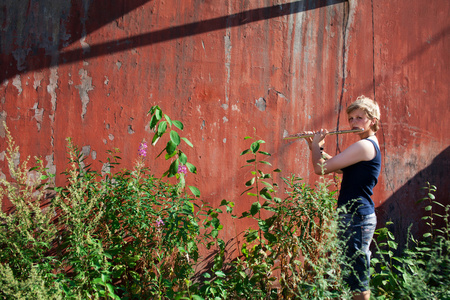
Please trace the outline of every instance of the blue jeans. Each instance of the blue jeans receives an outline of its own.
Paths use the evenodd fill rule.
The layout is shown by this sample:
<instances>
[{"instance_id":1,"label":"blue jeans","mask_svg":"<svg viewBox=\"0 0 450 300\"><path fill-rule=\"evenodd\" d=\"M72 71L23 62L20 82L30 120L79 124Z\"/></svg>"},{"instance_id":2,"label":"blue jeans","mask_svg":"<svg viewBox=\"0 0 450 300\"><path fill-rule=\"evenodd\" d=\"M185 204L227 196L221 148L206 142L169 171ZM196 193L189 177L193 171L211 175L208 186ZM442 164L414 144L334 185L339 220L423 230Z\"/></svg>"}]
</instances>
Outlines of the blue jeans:
<instances>
[{"instance_id":1,"label":"blue jeans","mask_svg":"<svg viewBox=\"0 0 450 300\"><path fill-rule=\"evenodd\" d=\"M339 221L340 230L340 238L346 244L345 252L346 259L343 268L345 282L349 285L352 291L364 291L369 290L370 268L370 260L371 252L369 248L376 227L377 221L375 213L368 215L361 215L357 213L353 214L339 214L340 222Z\"/></svg>"}]
</instances>

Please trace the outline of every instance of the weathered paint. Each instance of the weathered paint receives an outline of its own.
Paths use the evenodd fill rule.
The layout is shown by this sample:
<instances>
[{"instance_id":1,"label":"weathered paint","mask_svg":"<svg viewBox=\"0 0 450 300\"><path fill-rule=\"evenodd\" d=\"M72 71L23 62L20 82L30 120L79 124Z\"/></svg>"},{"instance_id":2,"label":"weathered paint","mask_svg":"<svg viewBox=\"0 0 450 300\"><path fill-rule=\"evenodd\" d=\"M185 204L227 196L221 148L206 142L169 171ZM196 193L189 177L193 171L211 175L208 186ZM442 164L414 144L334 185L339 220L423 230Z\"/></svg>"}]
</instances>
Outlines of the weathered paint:
<instances>
[{"instance_id":1,"label":"weathered paint","mask_svg":"<svg viewBox=\"0 0 450 300\"><path fill-rule=\"evenodd\" d=\"M70 137L99 168L107 168L105 150L120 148L125 166L130 167L136 159L139 142L151 139L146 113L152 105L159 104L168 115L185 123L185 134L195 145L195 149L186 149L189 158L199 169L198 175L188 175L188 184L200 186L203 198L216 205L224 198L236 202L237 213L248 209L253 200L239 196L250 173L241 167L246 161L238 154L250 144L243 137L254 134L266 141L265 150L272 153L271 162L283 171L282 177L294 173L312 183L319 178L312 173L309 152L304 142L282 142L282 134L324 127L346 129L345 107L361 93L374 98L381 104L383 126L379 134L383 156L383 170L374 198L381 220L396 219L402 229L410 222L419 220L420 211L413 203L420 195L419 188L429 181L438 186L440 200L449 203L449 139L445 130L449 127L449 69L450 3L446 0L424 2L419 0L325 1L304 0L291 2L278 0L254 1L168 0L133 0L109 2L82 0L29 0L27 6L12 0L3 0L0 11L1 47L0 121L5 121L21 149L20 160L29 155L41 156L50 170L58 175L64 171L66 160L66 137ZM329 138L326 145L328 153L335 153L356 139L353 135ZM248 226L247 221L224 220L227 238L235 237ZM0 127L0 176L6 177L4 128ZM163 160L148 159L148 164L159 175L167 165ZM159 153L159 148L150 153L151 157ZM62 184L64 179L57 176L57 183Z\"/></svg>"}]
</instances>

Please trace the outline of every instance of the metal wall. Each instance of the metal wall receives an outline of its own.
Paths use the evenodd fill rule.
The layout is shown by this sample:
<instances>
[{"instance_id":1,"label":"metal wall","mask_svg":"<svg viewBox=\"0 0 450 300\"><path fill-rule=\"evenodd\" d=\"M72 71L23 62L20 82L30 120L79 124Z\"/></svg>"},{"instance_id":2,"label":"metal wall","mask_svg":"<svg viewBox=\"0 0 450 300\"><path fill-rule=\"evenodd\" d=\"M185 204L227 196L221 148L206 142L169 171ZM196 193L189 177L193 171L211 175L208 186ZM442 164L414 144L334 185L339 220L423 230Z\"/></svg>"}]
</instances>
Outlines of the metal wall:
<instances>
[{"instance_id":1,"label":"metal wall","mask_svg":"<svg viewBox=\"0 0 450 300\"><path fill-rule=\"evenodd\" d=\"M144 139L151 141L147 113L151 106L157 104L170 116L185 123L184 135L194 143L195 149L186 148L189 160L198 167L198 175L188 175L188 184L199 186L203 198L217 206L223 198L235 201L237 214L248 209L254 200L239 196L245 188L244 183L251 175L249 170L240 168L246 161L238 154L250 145L243 137L256 135L266 141L265 150L272 153L271 162L283 171L282 177L294 173L313 183L318 179L311 167L309 150L303 141L287 142L282 140L283 134L323 128L347 129L345 107L361 94L374 98L381 105L382 127L378 134L383 156L382 174L374 196L380 220L394 219L400 230L420 219L421 209L413 203L424 194L420 189L428 181L438 186L439 199L449 204L449 139L446 131L449 127L450 2L446 0L423 1L417 0L299 1L271 0L260 1L160 0L95 1L91 0L3 0L0 9L1 76L0 85L0 120L6 122L20 148L21 155L17 162L29 155L42 157L47 167L56 174L63 172L66 164L66 137L71 137L99 170L106 159L106 151L116 147L121 150L124 165L131 167L137 157L138 144ZM333 154L355 141L357 136L343 135L327 139L326 151ZM248 226L247 222L224 219L226 237L233 238ZM9 177L4 156L6 147L5 130L0 126L0 176ZM147 163L155 173L161 174L167 162L153 159L161 149L160 145L150 151ZM58 175L57 184L64 184L64 179Z\"/></svg>"}]
</instances>

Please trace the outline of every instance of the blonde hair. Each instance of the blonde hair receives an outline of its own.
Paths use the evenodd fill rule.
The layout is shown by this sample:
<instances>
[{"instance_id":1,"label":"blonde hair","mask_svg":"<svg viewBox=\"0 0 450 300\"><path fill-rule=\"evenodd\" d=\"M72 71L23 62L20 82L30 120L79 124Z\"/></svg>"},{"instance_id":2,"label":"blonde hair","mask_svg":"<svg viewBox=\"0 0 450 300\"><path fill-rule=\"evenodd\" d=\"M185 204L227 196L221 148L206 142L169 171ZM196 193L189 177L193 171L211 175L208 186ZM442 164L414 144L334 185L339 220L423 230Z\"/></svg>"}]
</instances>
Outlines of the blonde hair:
<instances>
[{"instance_id":1,"label":"blonde hair","mask_svg":"<svg viewBox=\"0 0 450 300\"><path fill-rule=\"evenodd\" d=\"M378 131L379 127L380 117L380 110L378 104L373 100L363 95L360 95L354 102L348 106L346 111L348 115L349 114L353 111L357 109L362 109L367 115L371 120L375 122L373 126L371 128L374 132Z\"/></svg>"}]
</instances>

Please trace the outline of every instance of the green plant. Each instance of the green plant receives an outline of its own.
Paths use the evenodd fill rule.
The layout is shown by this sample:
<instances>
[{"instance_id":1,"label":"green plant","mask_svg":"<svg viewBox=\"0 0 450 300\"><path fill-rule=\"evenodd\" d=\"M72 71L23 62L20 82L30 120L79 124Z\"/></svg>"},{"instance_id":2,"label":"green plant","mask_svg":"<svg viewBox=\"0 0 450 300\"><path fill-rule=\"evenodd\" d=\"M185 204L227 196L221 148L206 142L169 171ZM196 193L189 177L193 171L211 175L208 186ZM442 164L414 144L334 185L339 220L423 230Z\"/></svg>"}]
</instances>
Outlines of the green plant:
<instances>
[{"instance_id":1,"label":"green plant","mask_svg":"<svg viewBox=\"0 0 450 300\"><path fill-rule=\"evenodd\" d=\"M314 188L302 182L302 179L293 175L284 180L286 198L279 197L278 185L274 179L273 174L281 171L277 169L267 172L271 165L265 158L270 157L270 153L262 150L264 140L246 137L253 140L249 148L242 152L240 156L247 156L246 163L243 167L250 170L251 178L245 181L246 190L240 195L254 199L248 211L243 212L240 218L248 218L254 221L255 226L246 230L244 234L240 255L230 262L224 262L223 247L216 256L214 266L206 277L205 292L214 288L215 294L210 294L211 298L224 299L225 294L228 298L262 299L296 298L303 299L312 299L336 297L343 294L348 294L342 284L339 271L340 253L336 236L337 228L334 192L329 190L329 185L323 181Z\"/></svg>"},{"instance_id":2,"label":"green plant","mask_svg":"<svg viewBox=\"0 0 450 300\"><path fill-rule=\"evenodd\" d=\"M436 200L434 194L436 187L428 183L426 196L418 202L426 201L430 203L424 209L431 214L423 217L429 229L423 236L421 240L416 240L410 232L411 225L408 231L408 242L402 254L395 255L398 245L393 234L385 227L376 230L377 241L376 246L377 251L376 257L371 260L374 266L372 280L374 295L377 299L450 299L450 293L448 289L450 285L450 261L449 216L450 206L444 206ZM444 215L433 213L433 204L446 208ZM442 218L444 222L443 228L436 228L435 218ZM387 226L393 223L387 222Z\"/></svg>"}]
</instances>

